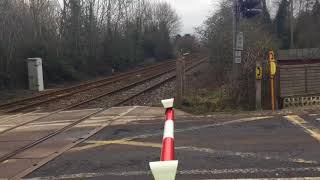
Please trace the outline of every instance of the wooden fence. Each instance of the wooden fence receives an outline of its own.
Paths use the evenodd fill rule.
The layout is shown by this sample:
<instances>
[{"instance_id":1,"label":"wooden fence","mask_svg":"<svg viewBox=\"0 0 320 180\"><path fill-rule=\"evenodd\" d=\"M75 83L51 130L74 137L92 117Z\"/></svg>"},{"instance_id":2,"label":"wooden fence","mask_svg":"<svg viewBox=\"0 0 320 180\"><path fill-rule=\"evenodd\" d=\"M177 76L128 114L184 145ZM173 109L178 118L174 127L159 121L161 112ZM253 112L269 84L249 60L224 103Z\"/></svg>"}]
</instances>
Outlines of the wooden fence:
<instances>
[{"instance_id":1,"label":"wooden fence","mask_svg":"<svg viewBox=\"0 0 320 180\"><path fill-rule=\"evenodd\" d=\"M278 96L285 105L292 104L294 105L297 104L301 105L310 104L309 100L313 102L316 96L320 96L320 49L295 49L291 50L280 50L278 53L278 81L279 87L278 92Z\"/></svg>"},{"instance_id":2,"label":"wooden fence","mask_svg":"<svg viewBox=\"0 0 320 180\"><path fill-rule=\"evenodd\" d=\"M279 65L280 85L281 85L280 90L280 96L282 97L301 96L317 94L320 94L320 63L316 64L312 64L290 65Z\"/></svg>"}]
</instances>

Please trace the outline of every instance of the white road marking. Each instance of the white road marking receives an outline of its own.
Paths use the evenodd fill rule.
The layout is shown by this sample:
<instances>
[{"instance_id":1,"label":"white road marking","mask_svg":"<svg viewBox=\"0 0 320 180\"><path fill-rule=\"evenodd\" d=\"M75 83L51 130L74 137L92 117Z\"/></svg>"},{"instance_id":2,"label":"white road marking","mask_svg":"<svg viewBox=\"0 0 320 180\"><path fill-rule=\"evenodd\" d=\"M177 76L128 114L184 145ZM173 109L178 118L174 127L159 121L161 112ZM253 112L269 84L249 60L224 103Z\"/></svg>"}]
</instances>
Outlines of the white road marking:
<instances>
[{"instance_id":1,"label":"white road marking","mask_svg":"<svg viewBox=\"0 0 320 180\"><path fill-rule=\"evenodd\" d=\"M27 113L20 113L8 116L1 117L0 120L1 123L5 123L9 121L23 116L32 115L38 115L47 114L45 113L37 113L37 110L34 110L36 111L32 111Z\"/></svg>"},{"instance_id":2,"label":"white road marking","mask_svg":"<svg viewBox=\"0 0 320 180\"><path fill-rule=\"evenodd\" d=\"M320 130L316 127L315 127L311 124L300 117L296 115L289 115L284 117L293 124L299 127L300 127L308 134L319 142L320 142Z\"/></svg>"},{"instance_id":3,"label":"white road marking","mask_svg":"<svg viewBox=\"0 0 320 180\"><path fill-rule=\"evenodd\" d=\"M81 110L68 110L60 112L61 113L68 113L79 112L83 112L84 110L83 109ZM102 108L92 108L90 109L85 109L86 112L87 111L93 111L102 110Z\"/></svg>"},{"instance_id":4,"label":"white road marking","mask_svg":"<svg viewBox=\"0 0 320 180\"><path fill-rule=\"evenodd\" d=\"M243 158L254 158L268 160L275 160L287 162L301 163L308 164L318 164L318 162L317 161L313 161L301 159L285 158L278 156L267 156L256 153L244 152L239 152L227 151L217 150L209 148L205 148L189 146L182 146L178 147L175 147L176 150L181 150L195 152L205 153L212 154L220 156L237 156ZM161 148L163 144L157 143L144 142L134 141L126 141L115 140L111 141L87 141L88 145L83 146L79 147L75 147L69 151L72 152L86 150L112 144L127 145L144 147Z\"/></svg>"},{"instance_id":5,"label":"white road marking","mask_svg":"<svg viewBox=\"0 0 320 180\"><path fill-rule=\"evenodd\" d=\"M177 129L173 132L175 133L179 133L184 132L197 130L204 129L208 128L221 126L233 124L247 122L262 120L268 119L274 117L272 116L263 116L265 117L261 117L243 118L241 119L228 121L205 125L200 126L196 126L188 128L182 129ZM160 132L140 135L129 137L121 139L121 140L126 141L134 140L137 139L141 139L151 137L164 135L162 131L158 131Z\"/></svg>"},{"instance_id":6,"label":"white road marking","mask_svg":"<svg viewBox=\"0 0 320 180\"><path fill-rule=\"evenodd\" d=\"M208 148L191 147L187 146L188 147L178 147L174 149L181 150L194 151L204 153L214 154L222 156L238 156L242 158L252 158L268 160L276 160L290 162L298 163L313 164L318 164L318 162L316 161L300 159L292 158L285 158L278 156L266 156L258 153L244 152L238 152L228 151L216 150Z\"/></svg>"},{"instance_id":7,"label":"white road marking","mask_svg":"<svg viewBox=\"0 0 320 180\"><path fill-rule=\"evenodd\" d=\"M237 123L253 121L262 120L268 119L274 117L272 116L266 116L264 117L258 117L246 118L235 120L223 122L211 124L200 126L196 126L188 128L182 129L178 129L174 131L174 133L178 133L183 132L197 130L213 127L215 127L232 124ZM124 138L116 140L116 142L132 141L133 140L138 139L142 139L150 137L159 136L163 135L163 131L157 131L159 132L145 134L129 137ZM88 145L91 147L97 147L97 145ZM80 147L81 148L76 148L76 150L80 150L85 149ZM71 151L74 150L73 148Z\"/></svg>"},{"instance_id":8,"label":"white road marking","mask_svg":"<svg viewBox=\"0 0 320 180\"><path fill-rule=\"evenodd\" d=\"M0 117L0 121L2 121L3 119L7 120L2 122L6 122L11 119L22 116L24 114L21 113L17 113L19 114L9 115L4 115Z\"/></svg>"},{"instance_id":9,"label":"white road marking","mask_svg":"<svg viewBox=\"0 0 320 180\"><path fill-rule=\"evenodd\" d=\"M311 172L315 172L319 173L320 171L320 167L313 167L295 168L291 168L287 167L289 168L284 168L262 169L258 168L236 169L214 169L206 170L202 169L186 170L182 170L177 172L177 174L182 175L214 175L229 174L227 175L234 174L248 174L246 175L261 173L269 173L267 174L276 173L284 173L293 172L298 173ZM125 171L121 172L111 172L89 173L82 173L65 175L40 177L31 178L28 180L40 180L59 179L63 179L86 178L94 178L108 176L127 176L125 177L134 176L140 176L151 175L151 171ZM291 180L298 180L295 178L291 179L289 178ZM309 177L305 177L303 178L307 178ZM320 177L316 178L319 179Z\"/></svg>"},{"instance_id":10,"label":"white road marking","mask_svg":"<svg viewBox=\"0 0 320 180\"><path fill-rule=\"evenodd\" d=\"M59 120L59 121L41 122L30 123L30 124L20 127L19 126L19 130L32 131L34 131L34 127L35 128L47 127L46 130L50 129L50 127L54 129L56 129L57 126L62 126L68 124L69 124L75 121L76 120ZM111 120L114 118L106 118L98 120L92 120L92 118L90 118L90 122L86 123L81 126L80 124L79 127L89 127L98 125L107 120ZM10 126L8 127L13 127L11 126ZM1 125L0 127L2 127Z\"/></svg>"}]
</instances>

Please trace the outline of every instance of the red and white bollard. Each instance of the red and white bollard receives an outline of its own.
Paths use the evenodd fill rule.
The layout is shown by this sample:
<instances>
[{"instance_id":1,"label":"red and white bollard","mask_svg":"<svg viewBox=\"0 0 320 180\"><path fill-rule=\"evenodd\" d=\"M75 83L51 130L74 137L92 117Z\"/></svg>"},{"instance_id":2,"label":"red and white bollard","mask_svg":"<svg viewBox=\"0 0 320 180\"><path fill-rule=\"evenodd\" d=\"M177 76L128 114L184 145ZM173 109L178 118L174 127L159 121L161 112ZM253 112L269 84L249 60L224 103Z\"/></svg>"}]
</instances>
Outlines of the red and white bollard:
<instances>
[{"instance_id":1,"label":"red and white bollard","mask_svg":"<svg viewBox=\"0 0 320 180\"><path fill-rule=\"evenodd\" d=\"M174 159L174 111L173 107L174 99L168 99L166 100L162 100L163 105L166 110L166 119L164 129L161 157L160 161L156 162L150 162L149 164L153 175L155 179L156 180L175 180L178 165L178 161Z\"/></svg>"}]
</instances>

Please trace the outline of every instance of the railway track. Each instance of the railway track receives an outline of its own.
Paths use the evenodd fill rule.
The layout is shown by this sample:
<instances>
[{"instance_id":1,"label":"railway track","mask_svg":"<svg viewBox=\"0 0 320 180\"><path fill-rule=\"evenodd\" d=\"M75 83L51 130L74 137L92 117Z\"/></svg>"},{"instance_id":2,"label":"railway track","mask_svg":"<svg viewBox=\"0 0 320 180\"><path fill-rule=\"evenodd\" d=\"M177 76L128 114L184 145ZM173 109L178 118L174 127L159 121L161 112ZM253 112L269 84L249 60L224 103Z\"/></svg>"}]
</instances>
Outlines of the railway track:
<instances>
[{"instance_id":1,"label":"railway track","mask_svg":"<svg viewBox=\"0 0 320 180\"><path fill-rule=\"evenodd\" d=\"M151 75L147 76L136 81L116 88L108 91L104 93L81 102L62 108L36 119L29 121L24 122L20 124L10 127L0 132L0 136L6 137L10 137L11 134L14 134L23 128L27 125L38 122L43 122L50 121L46 119L48 119L61 116L61 113L66 110L76 109L81 106L90 102L96 101L106 96L121 92L128 91L126 90L134 88L130 93L122 94L121 93L118 95L119 99L113 99L112 103L91 111L83 116L72 119L66 124L62 127L58 127L48 132L44 135L40 135L34 138L32 142L20 145L14 148L10 152L0 156L0 163L5 161L13 157L18 154L27 150L57 135L73 127L87 119L100 113L108 109L113 106L117 106L123 104L131 99L160 86L165 83L174 79L176 76L174 72L171 72L176 68L173 66L169 68L166 64L165 72L161 68L152 73L148 71ZM187 67L186 72L206 61L208 59L203 57L200 61L192 62L187 63ZM141 85L146 82L153 80L153 82L145 86Z\"/></svg>"},{"instance_id":2,"label":"railway track","mask_svg":"<svg viewBox=\"0 0 320 180\"><path fill-rule=\"evenodd\" d=\"M91 97L91 94L87 92L81 92L88 95L87 99L85 99L82 101L76 102L72 102L72 99L78 99L75 97L70 96L62 101L70 102L70 105L63 107L62 108L60 104L56 105L54 103L54 106L58 106L53 111L48 114L30 121L27 121L12 127L7 128L1 131L0 130L0 135L5 133L22 126L35 122L44 120L49 117L55 116L56 115L60 112L69 110L73 110L80 106L84 105L88 103L112 94L126 90L130 88L138 85L167 73L174 70L173 66L169 68L166 65L166 70L161 69L154 73L150 76L150 75L145 78L143 78L140 80L133 82L125 82L128 84L114 88L113 87L103 92L104 93L100 92L99 93L98 95L92 95ZM111 104L107 107L117 106L119 104L115 101L111 101L111 102L116 102ZM83 94L76 94L76 96L81 96L82 98ZM33 105L29 106L33 108ZM100 107L95 107L98 108L102 108Z\"/></svg>"},{"instance_id":3,"label":"railway track","mask_svg":"<svg viewBox=\"0 0 320 180\"><path fill-rule=\"evenodd\" d=\"M63 100L64 101L70 102L70 105L63 107L59 104L57 108L48 114L36 119L29 121L24 122L15 126L7 128L7 129L0 131L0 135L17 128L31 123L39 121L44 120L49 117L53 116L60 112L70 110L89 108L101 108L105 106L110 107L119 105L124 102L128 101L131 98L136 97L136 95L131 97L130 96L131 93L127 95L120 94L121 98L111 99L107 99L103 100L102 98L109 96L114 94L123 92L129 89L142 84L146 82L160 77L166 74L169 74L163 79L166 81L162 82L162 77L154 83L158 84L154 87L156 87L174 78L175 77L174 66L170 66L166 65L165 69L160 69L155 73L153 70L151 75L133 82L128 82L126 81L124 85L117 87L109 89L96 95L92 95L87 92L83 92L83 94L79 94L75 95L81 97L86 95L90 96L82 101L76 103L72 102L72 99L78 99L75 97L69 97ZM90 103L101 100L101 99L105 102L112 102L108 105L102 104L97 105L99 106L88 107L87 104ZM134 93L137 91L141 93L150 90L148 87L141 87L136 90L132 92ZM203 62L202 60L193 64L192 65L190 61L188 69L189 69ZM171 74L167 73L171 72Z\"/></svg>"},{"instance_id":4,"label":"railway track","mask_svg":"<svg viewBox=\"0 0 320 180\"><path fill-rule=\"evenodd\" d=\"M53 103L45 107L42 108L45 110L54 110L59 109L60 106L70 105L69 109L71 110L80 107L87 108L86 105L87 104L105 97L107 97L116 93L123 92L127 91L129 89L152 80L159 77L163 76L171 72L172 73L175 69L174 65L169 65L165 67L151 72L144 73L139 75L139 77L127 78L123 79L123 80L113 84L109 87L98 88L85 92L79 93L61 100L61 101L57 102L57 105ZM101 105L97 107L93 107L93 108L97 108L105 106L105 104L101 104ZM110 100L105 100L105 103L112 101ZM108 105L111 106L115 106L112 104Z\"/></svg>"},{"instance_id":5,"label":"railway track","mask_svg":"<svg viewBox=\"0 0 320 180\"><path fill-rule=\"evenodd\" d=\"M43 95L41 95L31 98L27 101L25 99L0 106L0 111L7 113L42 111L49 112L61 110L66 110L75 108L109 95L128 89L156 78L172 72L174 73L175 67L175 61L171 61L163 63L150 67L127 73L124 73L119 75L94 82L87 83L60 90Z\"/></svg>"},{"instance_id":6,"label":"railway track","mask_svg":"<svg viewBox=\"0 0 320 180\"><path fill-rule=\"evenodd\" d=\"M173 65L175 61L170 61L164 62L153 66L132 71L124 73L94 81L92 81L69 87L34 96L14 101L0 105L0 112L5 113L13 113L21 111L47 103L68 97L69 96L80 93L85 92L92 89L103 87L110 85L118 81L124 80L131 76L139 74L143 74L158 70Z\"/></svg>"}]
</instances>

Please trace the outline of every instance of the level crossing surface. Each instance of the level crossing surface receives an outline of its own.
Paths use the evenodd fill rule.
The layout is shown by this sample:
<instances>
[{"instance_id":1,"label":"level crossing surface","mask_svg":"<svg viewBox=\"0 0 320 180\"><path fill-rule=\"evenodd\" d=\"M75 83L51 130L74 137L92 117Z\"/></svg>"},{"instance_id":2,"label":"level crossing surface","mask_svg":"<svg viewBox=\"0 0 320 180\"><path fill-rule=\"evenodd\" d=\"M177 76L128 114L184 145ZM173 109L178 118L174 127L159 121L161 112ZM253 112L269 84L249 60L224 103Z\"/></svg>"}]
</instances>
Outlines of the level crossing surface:
<instances>
[{"instance_id":1,"label":"level crossing surface","mask_svg":"<svg viewBox=\"0 0 320 180\"><path fill-rule=\"evenodd\" d=\"M293 178L320 177L320 121L320 112L315 107L314 109L292 112L255 112L231 114L222 114L203 116L195 116L181 111L177 111L175 123L175 158L180 161L176 179L217 179L232 178L236 179L247 178ZM164 120L164 109L159 107L119 107L106 110L95 116L47 141L14 156L5 161L1 162L0 167L1 178L6 178L51 179L152 179L152 175L149 169L149 162L158 161L161 152Z\"/></svg>"}]
</instances>

